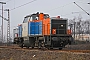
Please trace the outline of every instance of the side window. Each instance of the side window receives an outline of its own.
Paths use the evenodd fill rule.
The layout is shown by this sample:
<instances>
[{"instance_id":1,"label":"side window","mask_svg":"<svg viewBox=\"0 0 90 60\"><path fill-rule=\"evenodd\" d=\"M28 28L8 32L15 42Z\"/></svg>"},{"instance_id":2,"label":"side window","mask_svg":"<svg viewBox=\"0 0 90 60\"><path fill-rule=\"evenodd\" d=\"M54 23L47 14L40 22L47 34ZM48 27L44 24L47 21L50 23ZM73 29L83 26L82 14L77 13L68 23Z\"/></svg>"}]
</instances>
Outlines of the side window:
<instances>
[{"instance_id":1,"label":"side window","mask_svg":"<svg viewBox=\"0 0 90 60\"><path fill-rule=\"evenodd\" d=\"M23 24L24 23L26 23L27 22L27 18L24 18Z\"/></svg>"},{"instance_id":2,"label":"side window","mask_svg":"<svg viewBox=\"0 0 90 60\"><path fill-rule=\"evenodd\" d=\"M35 20L38 20L39 18L37 16Z\"/></svg>"},{"instance_id":3,"label":"side window","mask_svg":"<svg viewBox=\"0 0 90 60\"><path fill-rule=\"evenodd\" d=\"M39 19L37 15L32 15L30 19L30 21L33 20L38 20Z\"/></svg>"},{"instance_id":4,"label":"side window","mask_svg":"<svg viewBox=\"0 0 90 60\"><path fill-rule=\"evenodd\" d=\"M29 16L27 22L30 21L30 17Z\"/></svg>"},{"instance_id":5,"label":"side window","mask_svg":"<svg viewBox=\"0 0 90 60\"><path fill-rule=\"evenodd\" d=\"M34 18L30 17L30 21L34 20L32 19Z\"/></svg>"},{"instance_id":6,"label":"side window","mask_svg":"<svg viewBox=\"0 0 90 60\"><path fill-rule=\"evenodd\" d=\"M25 17L23 23L25 23L29 21L30 19L30 17Z\"/></svg>"},{"instance_id":7,"label":"side window","mask_svg":"<svg viewBox=\"0 0 90 60\"><path fill-rule=\"evenodd\" d=\"M44 18L46 19L50 17L49 16L48 14L44 14Z\"/></svg>"}]
</instances>

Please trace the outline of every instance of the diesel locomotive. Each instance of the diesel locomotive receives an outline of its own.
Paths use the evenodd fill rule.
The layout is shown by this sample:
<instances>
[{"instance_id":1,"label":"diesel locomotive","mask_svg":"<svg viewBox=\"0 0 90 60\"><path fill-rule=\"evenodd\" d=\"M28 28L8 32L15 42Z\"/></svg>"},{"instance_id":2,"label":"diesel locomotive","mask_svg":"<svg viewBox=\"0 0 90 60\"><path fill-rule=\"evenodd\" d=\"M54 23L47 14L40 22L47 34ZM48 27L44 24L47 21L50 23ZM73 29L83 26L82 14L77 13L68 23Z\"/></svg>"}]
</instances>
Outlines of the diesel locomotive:
<instances>
[{"instance_id":1,"label":"diesel locomotive","mask_svg":"<svg viewBox=\"0 0 90 60\"><path fill-rule=\"evenodd\" d=\"M49 14L47 14L36 12L38 13L36 13L29 15L25 16L23 22L23 23L18 25L18 29L15 30L18 30L17 34L15 36L17 37L14 37L14 43L18 44L19 46L23 48L23 47L27 47L27 48L31 47L32 48L36 47L39 48L44 48L42 47L50 49L57 48L61 49L65 47L67 44L71 44L72 40L71 30L68 30L68 19L61 18L60 16L54 17L50 17Z\"/></svg>"}]
</instances>

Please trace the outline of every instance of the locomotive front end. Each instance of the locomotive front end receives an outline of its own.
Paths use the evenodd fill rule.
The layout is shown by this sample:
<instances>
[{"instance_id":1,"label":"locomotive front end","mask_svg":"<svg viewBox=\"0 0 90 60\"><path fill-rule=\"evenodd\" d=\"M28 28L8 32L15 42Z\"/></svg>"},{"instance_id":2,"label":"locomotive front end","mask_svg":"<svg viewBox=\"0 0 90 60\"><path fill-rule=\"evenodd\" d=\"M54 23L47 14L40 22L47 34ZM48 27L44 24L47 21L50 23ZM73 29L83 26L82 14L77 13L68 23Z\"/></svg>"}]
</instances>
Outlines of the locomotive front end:
<instances>
[{"instance_id":1,"label":"locomotive front end","mask_svg":"<svg viewBox=\"0 0 90 60\"><path fill-rule=\"evenodd\" d=\"M72 35L67 33L67 28L68 26L67 19L65 19L57 17L54 17L50 19L50 35L47 37L50 39L47 39L48 43L47 41L47 46L50 42L51 43L50 46L50 48L57 48L62 49L64 47L66 47L64 46L71 43L70 37L71 39Z\"/></svg>"}]
</instances>

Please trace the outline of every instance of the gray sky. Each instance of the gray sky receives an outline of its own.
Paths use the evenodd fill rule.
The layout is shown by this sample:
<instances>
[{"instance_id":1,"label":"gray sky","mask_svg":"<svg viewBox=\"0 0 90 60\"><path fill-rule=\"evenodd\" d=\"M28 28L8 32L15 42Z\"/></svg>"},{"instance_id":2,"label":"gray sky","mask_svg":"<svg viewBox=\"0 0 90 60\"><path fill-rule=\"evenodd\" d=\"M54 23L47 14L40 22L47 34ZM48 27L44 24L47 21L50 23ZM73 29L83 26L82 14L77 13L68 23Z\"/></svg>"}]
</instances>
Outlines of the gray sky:
<instances>
[{"instance_id":1,"label":"gray sky","mask_svg":"<svg viewBox=\"0 0 90 60\"><path fill-rule=\"evenodd\" d=\"M65 18L72 19L74 17L79 17L77 16L81 15L83 20L90 19L90 16L89 16L78 7L73 3L74 1L85 10L89 13L90 13L90 5L87 4L87 2L90 2L90 0L37 0L31 3L26 5L19 8L17 8L15 7L17 7L31 1L34 1L32 0L0 0L0 1L5 2L8 4L4 5L4 9L8 8L11 9L15 8L17 9L15 9L10 11L10 15L11 25L11 32L13 27L14 29L14 26L18 26L16 25L21 24L25 16L31 14L32 13L41 12L48 13L52 18L52 16L56 16L60 15L60 16ZM6 27L7 23L8 22L4 21L4 28L5 32L3 33L5 33L7 28ZM4 13L4 17L8 18L7 17L7 13ZM80 10L80 13L76 13L72 14L72 12L79 12ZM0 3L0 7L1 9L1 5ZM0 20L0 24L1 26L1 22ZM1 15L1 10L0 13ZM1 21L1 17L0 19ZM9 2L6 2L7 1Z\"/></svg>"}]
</instances>

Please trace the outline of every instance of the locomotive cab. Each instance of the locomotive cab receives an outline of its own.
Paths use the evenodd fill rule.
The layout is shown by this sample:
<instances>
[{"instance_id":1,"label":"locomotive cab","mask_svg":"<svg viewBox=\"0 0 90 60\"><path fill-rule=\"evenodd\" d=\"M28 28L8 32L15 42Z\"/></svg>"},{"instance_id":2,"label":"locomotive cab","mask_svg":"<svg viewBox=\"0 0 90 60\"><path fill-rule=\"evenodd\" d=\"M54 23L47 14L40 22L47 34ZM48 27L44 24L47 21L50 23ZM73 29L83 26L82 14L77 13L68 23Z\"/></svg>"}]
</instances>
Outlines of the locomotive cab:
<instances>
[{"instance_id":1,"label":"locomotive cab","mask_svg":"<svg viewBox=\"0 0 90 60\"><path fill-rule=\"evenodd\" d=\"M24 17L23 23L25 23L29 21L42 20L49 18L49 15L47 14L40 13L39 15L38 11L36 14L26 15L28 16Z\"/></svg>"}]
</instances>

